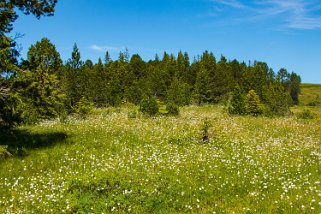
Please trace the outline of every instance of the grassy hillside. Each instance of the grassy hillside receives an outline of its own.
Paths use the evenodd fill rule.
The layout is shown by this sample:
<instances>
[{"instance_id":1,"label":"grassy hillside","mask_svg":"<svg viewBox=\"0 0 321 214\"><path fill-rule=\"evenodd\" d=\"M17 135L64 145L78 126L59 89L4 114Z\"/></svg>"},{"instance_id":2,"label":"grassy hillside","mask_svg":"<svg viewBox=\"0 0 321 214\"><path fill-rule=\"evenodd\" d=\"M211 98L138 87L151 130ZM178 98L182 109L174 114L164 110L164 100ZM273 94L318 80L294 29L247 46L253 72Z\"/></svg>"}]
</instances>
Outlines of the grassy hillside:
<instances>
[{"instance_id":1,"label":"grassy hillside","mask_svg":"<svg viewBox=\"0 0 321 214\"><path fill-rule=\"evenodd\" d=\"M35 126L24 126L9 135L0 136L1 144L22 143L25 147L16 152L22 157L11 157L0 162L0 213L24 213L32 211L36 213L103 213L116 212L125 213L129 212L138 213L265 213L321 213L321 125L319 120L300 120L295 117L285 118L229 117L220 106L193 107L182 107L180 117L163 117L147 118L136 112L136 106L119 108L98 109L86 121L70 117L63 123L56 121L47 121ZM202 134L205 122L210 124L208 143L202 143Z\"/></svg>"},{"instance_id":2,"label":"grassy hillside","mask_svg":"<svg viewBox=\"0 0 321 214\"><path fill-rule=\"evenodd\" d=\"M321 84L302 84L301 87L301 93L299 98L302 105L313 105L313 103L316 103L317 105L321 105Z\"/></svg>"}]
</instances>

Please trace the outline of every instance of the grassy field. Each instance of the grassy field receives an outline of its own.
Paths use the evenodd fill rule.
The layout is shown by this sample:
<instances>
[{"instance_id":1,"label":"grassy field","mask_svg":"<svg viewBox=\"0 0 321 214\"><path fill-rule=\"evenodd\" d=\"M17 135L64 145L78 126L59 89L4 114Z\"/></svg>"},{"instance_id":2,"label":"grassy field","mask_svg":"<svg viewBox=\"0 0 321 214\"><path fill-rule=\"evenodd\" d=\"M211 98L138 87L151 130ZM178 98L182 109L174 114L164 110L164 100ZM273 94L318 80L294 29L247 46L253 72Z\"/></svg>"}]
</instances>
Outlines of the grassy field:
<instances>
[{"instance_id":1,"label":"grassy field","mask_svg":"<svg viewBox=\"0 0 321 214\"><path fill-rule=\"evenodd\" d=\"M321 84L302 84L301 86L301 90L300 99L301 105L313 105L314 101L316 104L317 105L321 105Z\"/></svg>"},{"instance_id":2,"label":"grassy field","mask_svg":"<svg viewBox=\"0 0 321 214\"><path fill-rule=\"evenodd\" d=\"M308 120L298 119L295 115L284 118L272 118L240 116L232 117L226 114L224 108L219 106L206 106L200 107L192 106L181 108L180 116L174 117L161 116L149 118L139 114L136 107L128 105L121 108L96 109L86 120L70 117L63 122L58 120L42 122L34 126L24 126L8 134L0 136L0 144L9 144L11 149L24 144L23 148L12 151L16 156L0 160L0 213L163 213L321 213L321 121L317 113L321 110L320 106L300 106L293 109L297 113L309 107L315 113L317 118ZM205 122L211 124L209 131L209 143L202 142L202 134ZM310 87L303 87L303 93L313 94ZM307 98L302 103L308 102Z\"/></svg>"}]
</instances>

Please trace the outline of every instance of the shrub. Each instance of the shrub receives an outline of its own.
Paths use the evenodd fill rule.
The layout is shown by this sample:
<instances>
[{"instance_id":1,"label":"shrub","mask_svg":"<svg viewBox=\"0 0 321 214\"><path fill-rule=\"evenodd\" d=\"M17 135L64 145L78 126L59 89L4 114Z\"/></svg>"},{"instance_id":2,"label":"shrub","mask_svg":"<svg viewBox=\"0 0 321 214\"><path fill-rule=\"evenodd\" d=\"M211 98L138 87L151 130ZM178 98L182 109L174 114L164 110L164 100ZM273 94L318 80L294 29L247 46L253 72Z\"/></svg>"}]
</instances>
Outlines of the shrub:
<instances>
[{"instance_id":1,"label":"shrub","mask_svg":"<svg viewBox=\"0 0 321 214\"><path fill-rule=\"evenodd\" d=\"M231 114L236 114L241 115L246 114L246 100L243 94L242 93L241 89L238 87L236 87L232 94L232 97L229 104L230 104L228 107L228 112Z\"/></svg>"},{"instance_id":2,"label":"shrub","mask_svg":"<svg viewBox=\"0 0 321 214\"><path fill-rule=\"evenodd\" d=\"M82 97L76 104L73 108L74 112L79 115L79 116L84 117L90 113L92 111L93 107L93 103L89 101L84 97Z\"/></svg>"},{"instance_id":3,"label":"shrub","mask_svg":"<svg viewBox=\"0 0 321 214\"><path fill-rule=\"evenodd\" d=\"M301 112L297 114L297 117L300 119L314 119L316 117L315 114L310 111L311 110L306 109Z\"/></svg>"},{"instance_id":4,"label":"shrub","mask_svg":"<svg viewBox=\"0 0 321 214\"><path fill-rule=\"evenodd\" d=\"M157 114L159 110L159 108L157 102L155 98L149 98L147 99L143 99L140 103L140 105L139 109L142 113L152 116Z\"/></svg>"},{"instance_id":5,"label":"shrub","mask_svg":"<svg viewBox=\"0 0 321 214\"><path fill-rule=\"evenodd\" d=\"M206 143L207 142L209 142L209 129L212 125L208 119L209 118L206 118L202 127L202 136L203 134L202 139L202 141Z\"/></svg>"},{"instance_id":6,"label":"shrub","mask_svg":"<svg viewBox=\"0 0 321 214\"><path fill-rule=\"evenodd\" d=\"M166 109L168 114L171 115L179 115L179 107L175 104L171 102L170 102L166 104Z\"/></svg>"},{"instance_id":7,"label":"shrub","mask_svg":"<svg viewBox=\"0 0 321 214\"><path fill-rule=\"evenodd\" d=\"M292 99L290 95L286 92L285 92L283 87L277 85L271 87L267 90L266 97L266 111L264 112L265 116L283 116L287 115L291 113L290 108L292 104Z\"/></svg>"},{"instance_id":8,"label":"shrub","mask_svg":"<svg viewBox=\"0 0 321 214\"><path fill-rule=\"evenodd\" d=\"M7 150L8 148L8 146L6 145L0 145L0 159L2 159L12 156L12 154Z\"/></svg>"}]
</instances>

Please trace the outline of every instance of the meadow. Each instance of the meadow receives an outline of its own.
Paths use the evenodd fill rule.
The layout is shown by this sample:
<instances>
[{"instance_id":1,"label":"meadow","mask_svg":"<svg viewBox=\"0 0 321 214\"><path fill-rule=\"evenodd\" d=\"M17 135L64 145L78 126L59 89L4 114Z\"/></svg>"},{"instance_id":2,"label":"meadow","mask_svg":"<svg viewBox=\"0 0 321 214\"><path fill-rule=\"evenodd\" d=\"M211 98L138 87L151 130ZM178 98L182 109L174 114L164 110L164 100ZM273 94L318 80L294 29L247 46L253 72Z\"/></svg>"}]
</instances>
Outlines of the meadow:
<instances>
[{"instance_id":1,"label":"meadow","mask_svg":"<svg viewBox=\"0 0 321 214\"><path fill-rule=\"evenodd\" d=\"M189 106L181 108L179 116L165 116L147 117L139 113L136 106L126 104L119 108L96 109L85 119L71 116L62 120L43 121L37 125L20 127L8 134L1 134L1 144L8 145L13 156L8 155L0 160L0 213L190 213L321 213L321 133L320 106L308 106L304 103L293 109L294 114L287 117L277 118L241 116L229 116L223 106ZM300 119L295 114L307 108L315 115L314 119ZM209 142L202 142L202 136L205 124L209 124Z\"/></svg>"},{"instance_id":2,"label":"meadow","mask_svg":"<svg viewBox=\"0 0 321 214\"><path fill-rule=\"evenodd\" d=\"M321 85L319 84L301 84L301 90L300 99L301 105L307 105L311 106L320 105L321 100L320 95L321 97Z\"/></svg>"}]
</instances>

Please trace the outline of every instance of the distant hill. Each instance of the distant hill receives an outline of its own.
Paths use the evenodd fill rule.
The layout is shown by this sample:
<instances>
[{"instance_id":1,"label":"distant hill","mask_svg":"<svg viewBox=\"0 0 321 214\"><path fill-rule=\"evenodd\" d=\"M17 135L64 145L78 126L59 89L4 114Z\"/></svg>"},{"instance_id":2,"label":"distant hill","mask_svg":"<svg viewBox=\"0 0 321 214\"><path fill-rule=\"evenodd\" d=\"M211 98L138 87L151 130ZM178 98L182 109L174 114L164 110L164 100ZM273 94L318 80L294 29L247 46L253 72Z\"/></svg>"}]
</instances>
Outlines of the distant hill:
<instances>
[{"instance_id":1,"label":"distant hill","mask_svg":"<svg viewBox=\"0 0 321 214\"><path fill-rule=\"evenodd\" d=\"M305 84L301 84L301 93L299 98L300 100L301 105L311 105L309 106L317 105L321 105L321 84L313 84L303 83Z\"/></svg>"}]
</instances>

